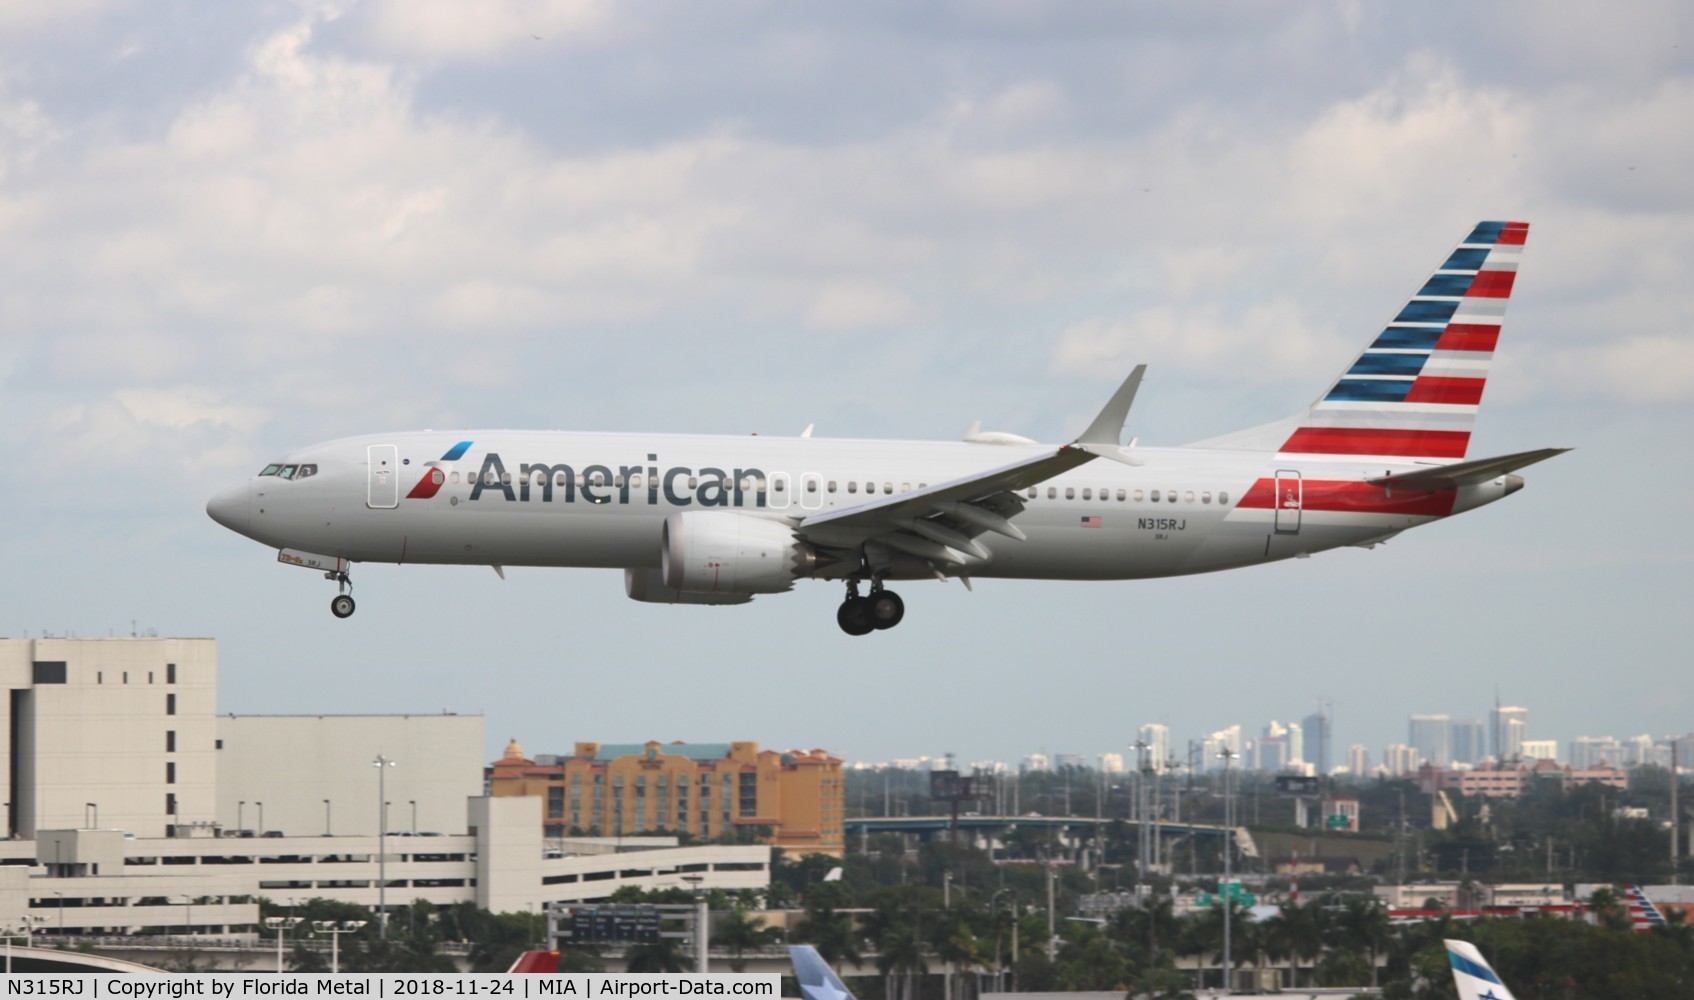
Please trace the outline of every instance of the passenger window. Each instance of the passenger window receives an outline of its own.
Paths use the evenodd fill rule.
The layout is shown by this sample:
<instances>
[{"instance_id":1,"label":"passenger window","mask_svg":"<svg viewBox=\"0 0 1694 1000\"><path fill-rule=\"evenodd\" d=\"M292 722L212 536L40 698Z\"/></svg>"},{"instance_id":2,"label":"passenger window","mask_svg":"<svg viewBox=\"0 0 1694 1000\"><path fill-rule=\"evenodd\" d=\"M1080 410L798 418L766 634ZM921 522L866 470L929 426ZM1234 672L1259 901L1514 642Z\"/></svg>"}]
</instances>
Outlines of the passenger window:
<instances>
[{"instance_id":1,"label":"passenger window","mask_svg":"<svg viewBox=\"0 0 1694 1000\"><path fill-rule=\"evenodd\" d=\"M485 485L492 486L498 482L495 474L491 469L485 473L484 478Z\"/></svg>"},{"instance_id":2,"label":"passenger window","mask_svg":"<svg viewBox=\"0 0 1694 1000\"><path fill-rule=\"evenodd\" d=\"M510 485L512 481L512 477L510 472L502 472L500 475L500 480L503 485Z\"/></svg>"},{"instance_id":3,"label":"passenger window","mask_svg":"<svg viewBox=\"0 0 1694 1000\"><path fill-rule=\"evenodd\" d=\"M782 481L773 481L772 491L777 493L784 492L786 480Z\"/></svg>"},{"instance_id":4,"label":"passenger window","mask_svg":"<svg viewBox=\"0 0 1694 1000\"><path fill-rule=\"evenodd\" d=\"M698 486L698 477L694 476L689 476L687 482L688 489L696 489Z\"/></svg>"},{"instance_id":5,"label":"passenger window","mask_svg":"<svg viewBox=\"0 0 1694 1000\"><path fill-rule=\"evenodd\" d=\"M837 491L837 482L831 479L827 484L827 492L834 493Z\"/></svg>"},{"instance_id":6,"label":"passenger window","mask_svg":"<svg viewBox=\"0 0 1694 1000\"><path fill-rule=\"evenodd\" d=\"M450 475L450 481L454 484L458 484L460 481L460 473L457 471L453 471Z\"/></svg>"},{"instance_id":7,"label":"passenger window","mask_svg":"<svg viewBox=\"0 0 1694 1000\"><path fill-rule=\"evenodd\" d=\"M911 485L908 483L901 483L901 492L911 492Z\"/></svg>"},{"instance_id":8,"label":"passenger window","mask_svg":"<svg viewBox=\"0 0 1694 1000\"><path fill-rule=\"evenodd\" d=\"M1071 487L1067 487L1065 490L1065 499L1070 500L1075 499L1075 488Z\"/></svg>"},{"instance_id":9,"label":"passenger window","mask_svg":"<svg viewBox=\"0 0 1694 1000\"><path fill-rule=\"evenodd\" d=\"M745 477L741 482L741 487L742 491L747 492L753 491L754 487L754 482L753 477Z\"/></svg>"},{"instance_id":10,"label":"passenger window","mask_svg":"<svg viewBox=\"0 0 1694 1000\"><path fill-rule=\"evenodd\" d=\"M1086 500L1092 499L1092 488L1082 488L1082 498Z\"/></svg>"},{"instance_id":11,"label":"passenger window","mask_svg":"<svg viewBox=\"0 0 1694 1000\"><path fill-rule=\"evenodd\" d=\"M883 485L883 493L892 495L893 491L893 486L891 482L885 482Z\"/></svg>"},{"instance_id":12,"label":"passenger window","mask_svg":"<svg viewBox=\"0 0 1694 1000\"><path fill-rule=\"evenodd\" d=\"M1158 489L1150 490L1150 501L1156 503L1161 500L1161 494Z\"/></svg>"},{"instance_id":13,"label":"passenger window","mask_svg":"<svg viewBox=\"0 0 1694 1000\"><path fill-rule=\"evenodd\" d=\"M813 493L817 492L818 482L814 479L807 479L805 484L807 493Z\"/></svg>"},{"instance_id":14,"label":"passenger window","mask_svg":"<svg viewBox=\"0 0 1694 1000\"><path fill-rule=\"evenodd\" d=\"M277 474L281 467L279 464L269 464L257 475L262 476L272 476Z\"/></svg>"},{"instance_id":15,"label":"passenger window","mask_svg":"<svg viewBox=\"0 0 1694 1000\"><path fill-rule=\"evenodd\" d=\"M615 475L613 483L615 487L621 489L624 485L624 478L620 475Z\"/></svg>"},{"instance_id":16,"label":"passenger window","mask_svg":"<svg viewBox=\"0 0 1694 1000\"><path fill-rule=\"evenodd\" d=\"M1227 504L1229 501L1229 494L1225 491L1220 491L1218 494L1218 502L1221 504Z\"/></svg>"},{"instance_id":17,"label":"passenger window","mask_svg":"<svg viewBox=\"0 0 1694 1000\"><path fill-rule=\"evenodd\" d=\"M857 493L857 481L848 481L846 485L846 490L849 494L853 494Z\"/></svg>"},{"instance_id":18,"label":"passenger window","mask_svg":"<svg viewBox=\"0 0 1694 1000\"><path fill-rule=\"evenodd\" d=\"M1030 499L1035 499L1038 494L1038 488L1032 487L1027 490L1027 497Z\"/></svg>"},{"instance_id":19,"label":"passenger window","mask_svg":"<svg viewBox=\"0 0 1694 1000\"><path fill-rule=\"evenodd\" d=\"M1126 500L1126 491L1120 488L1116 492L1116 498L1120 503Z\"/></svg>"},{"instance_id":20,"label":"passenger window","mask_svg":"<svg viewBox=\"0 0 1694 1000\"><path fill-rule=\"evenodd\" d=\"M1184 500L1188 503L1193 503L1195 499L1195 495L1193 491L1186 491L1184 494Z\"/></svg>"},{"instance_id":21,"label":"passenger window","mask_svg":"<svg viewBox=\"0 0 1694 1000\"><path fill-rule=\"evenodd\" d=\"M1049 486L1047 490L1047 499L1056 499L1057 495L1057 488Z\"/></svg>"},{"instance_id":22,"label":"passenger window","mask_svg":"<svg viewBox=\"0 0 1694 1000\"><path fill-rule=\"evenodd\" d=\"M555 485L559 487L564 487L568 485L568 478L566 474L562 472L555 475ZM453 480L457 483L457 473L453 473Z\"/></svg>"},{"instance_id":23,"label":"passenger window","mask_svg":"<svg viewBox=\"0 0 1694 1000\"><path fill-rule=\"evenodd\" d=\"M1202 491L1201 496L1201 502L1204 504L1210 504L1212 501L1212 495L1210 491Z\"/></svg>"},{"instance_id":24,"label":"passenger window","mask_svg":"<svg viewBox=\"0 0 1694 1000\"><path fill-rule=\"evenodd\" d=\"M763 478L758 478L756 481L756 492L763 493L767 491L767 481Z\"/></svg>"},{"instance_id":25,"label":"passenger window","mask_svg":"<svg viewBox=\"0 0 1694 1000\"><path fill-rule=\"evenodd\" d=\"M1134 490L1132 495L1134 501L1139 502L1143 501L1144 497L1143 491L1139 489Z\"/></svg>"},{"instance_id":26,"label":"passenger window","mask_svg":"<svg viewBox=\"0 0 1694 1000\"><path fill-rule=\"evenodd\" d=\"M1177 491L1172 490L1167 492L1167 502L1174 503L1178 500Z\"/></svg>"},{"instance_id":27,"label":"passenger window","mask_svg":"<svg viewBox=\"0 0 1694 1000\"><path fill-rule=\"evenodd\" d=\"M639 489L641 486L642 477L639 475L630 476L629 483L632 489Z\"/></svg>"}]
</instances>

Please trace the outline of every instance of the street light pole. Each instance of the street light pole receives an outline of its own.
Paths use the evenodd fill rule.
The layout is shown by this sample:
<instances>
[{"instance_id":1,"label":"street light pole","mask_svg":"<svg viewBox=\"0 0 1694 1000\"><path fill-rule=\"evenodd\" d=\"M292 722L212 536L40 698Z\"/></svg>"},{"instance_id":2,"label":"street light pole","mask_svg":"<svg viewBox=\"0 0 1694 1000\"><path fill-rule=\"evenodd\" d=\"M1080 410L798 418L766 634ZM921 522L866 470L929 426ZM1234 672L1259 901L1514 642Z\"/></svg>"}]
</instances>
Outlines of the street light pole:
<instances>
[{"instance_id":1,"label":"street light pole","mask_svg":"<svg viewBox=\"0 0 1694 1000\"><path fill-rule=\"evenodd\" d=\"M395 766L395 762L380 754L371 763L379 771L379 842L378 849L379 871L379 920L380 938L387 941L388 917L386 906L386 864L387 804L385 788L386 769Z\"/></svg>"},{"instance_id":2,"label":"street light pole","mask_svg":"<svg viewBox=\"0 0 1694 1000\"><path fill-rule=\"evenodd\" d=\"M417 835L417 804L416 800L408 800L411 811L411 832L414 837Z\"/></svg>"},{"instance_id":3,"label":"street light pole","mask_svg":"<svg viewBox=\"0 0 1694 1000\"><path fill-rule=\"evenodd\" d=\"M331 819L331 800L326 798L322 801L325 806L325 837L332 836Z\"/></svg>"},{"instance_id":4,"label":"street light pole","mask_svg":"<svg viewBox=\"0 0 1694 1000\"><path fill-rule=\"evenodd\" d=\"M1232 993L1231 918L1233 895L1231 882L1233 827L1233 798L1231 784L1232 774L1230 764L1238 754L1226 745L1217 755L1224 763L1225 825L1223 851L1223 865L1224 871L1221 891L1224 918L1223 934L1224 996Z\"/></svg>"},{"instance_id":5,"label":"street light pole","mask_svg":"<svg viewBox=\"0 0 1694 1000\"><path fill-rule=\"evenodd\" d=\"M303 918L295 917L272 916L265 918L264 922L267 928L275 930L277 934L277 949L276 970L279 975L284 971L283 940L287 930L301 922Z\"/></svg>"},{"instance_id":6,"label":"street light pole","mask_svg":"<svg viewBox=\"0 0 1694 1000\"><path fill-rule=\"evenodd\" d=\"M326 920L318 920L313 922L314 930L320 933L329 933L332 938L332 974L338 973L338 939L340 934L356 931L366 925L368 921L358 920L346 920L342 921Z\"/></svg>"}]
</instances>

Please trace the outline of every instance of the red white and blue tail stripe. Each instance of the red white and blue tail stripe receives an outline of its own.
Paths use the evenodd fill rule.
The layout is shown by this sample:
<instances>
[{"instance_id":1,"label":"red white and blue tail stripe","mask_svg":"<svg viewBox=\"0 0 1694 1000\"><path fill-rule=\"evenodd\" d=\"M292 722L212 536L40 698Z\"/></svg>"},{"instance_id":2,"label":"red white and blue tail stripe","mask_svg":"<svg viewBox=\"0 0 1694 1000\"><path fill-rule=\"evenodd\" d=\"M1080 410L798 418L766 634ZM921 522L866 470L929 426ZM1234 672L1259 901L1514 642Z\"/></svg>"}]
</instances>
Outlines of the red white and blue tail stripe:
<instances>
[{"instance_id":1,"label":"red white and blue tail stripe","mask_svg":"<svg viewBox=\"0 0 1694 1000\"><path fill-rule=\"evenodd\" d=\"M1632 884L1624 886L1625 902L1633 930L1639 933L1650 932L1653 928L1667 926L1662 914L1655 905L1649 900L1640 886Z\"/></svg>"},{"instance_id":2,"label":"red white and blue tail stripe","mask_svg":"<svg viewBox=\"0 0 1694 1000\"><path fill-rule=\"evenodd\" d=\"M1279 450L1279 454L1368 456L1394 460L1463 459L1529 228L1526 222L1481 222L1461 242L1356 361L1311 408Z\"/></svg>"}]
</instances>

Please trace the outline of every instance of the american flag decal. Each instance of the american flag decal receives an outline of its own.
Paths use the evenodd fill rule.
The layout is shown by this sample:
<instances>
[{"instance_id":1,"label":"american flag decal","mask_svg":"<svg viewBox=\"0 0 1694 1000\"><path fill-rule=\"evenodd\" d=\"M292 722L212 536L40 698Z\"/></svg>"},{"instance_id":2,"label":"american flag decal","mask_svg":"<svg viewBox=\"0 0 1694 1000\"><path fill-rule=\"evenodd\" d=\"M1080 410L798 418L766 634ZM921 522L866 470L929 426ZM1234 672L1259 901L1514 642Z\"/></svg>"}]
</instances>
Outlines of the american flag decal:
<instances>
[{"instance_id":1,"label":"american flag decal","mask_svg":"<svg viewBox=\"0 0 1694 1000\"><path fill-rule=\"evenodd\" d=\"M1081 526L1087 528L1098 528L1102 527L1102 518L1096 514L1091 516L1082 516L1080 519Z\"/></svg>"}]
</instances>

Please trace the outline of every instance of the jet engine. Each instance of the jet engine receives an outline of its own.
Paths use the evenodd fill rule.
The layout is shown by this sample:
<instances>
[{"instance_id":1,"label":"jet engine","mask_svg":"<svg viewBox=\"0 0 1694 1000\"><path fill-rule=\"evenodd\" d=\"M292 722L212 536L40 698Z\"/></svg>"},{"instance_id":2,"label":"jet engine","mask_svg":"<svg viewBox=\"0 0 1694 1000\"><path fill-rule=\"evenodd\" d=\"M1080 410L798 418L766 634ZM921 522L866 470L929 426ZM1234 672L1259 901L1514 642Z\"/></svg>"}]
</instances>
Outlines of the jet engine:
<instances>
[{"instance_id":1,"label":"jet engine","mask_svg":"<svg viewBox=\"0 0 1694 1000\"><path fill-rule=\"evenodd\" d=\"M665 585L661 571L656 569L643 569L625 568L626 595L634 600L647 603L705 605L733 605L749 603L752 599L752 594L736 593L691 593L676 590Z\"/></svg>"},{"instance_id":2,"label":"jet engine","mask_svg":"<svg viewBox=\"0 0 1694 1000\"><path fill-rule=\"evenodd\" d=\"M809 576L819 561L815 549L797 539L792 528L780 521L739 513L704 511L686 511L669 514L662 528L662 573L664 585L672 590L693 594L744 594L788 592L797 577Z\"/></svg>"}]
</instances>

